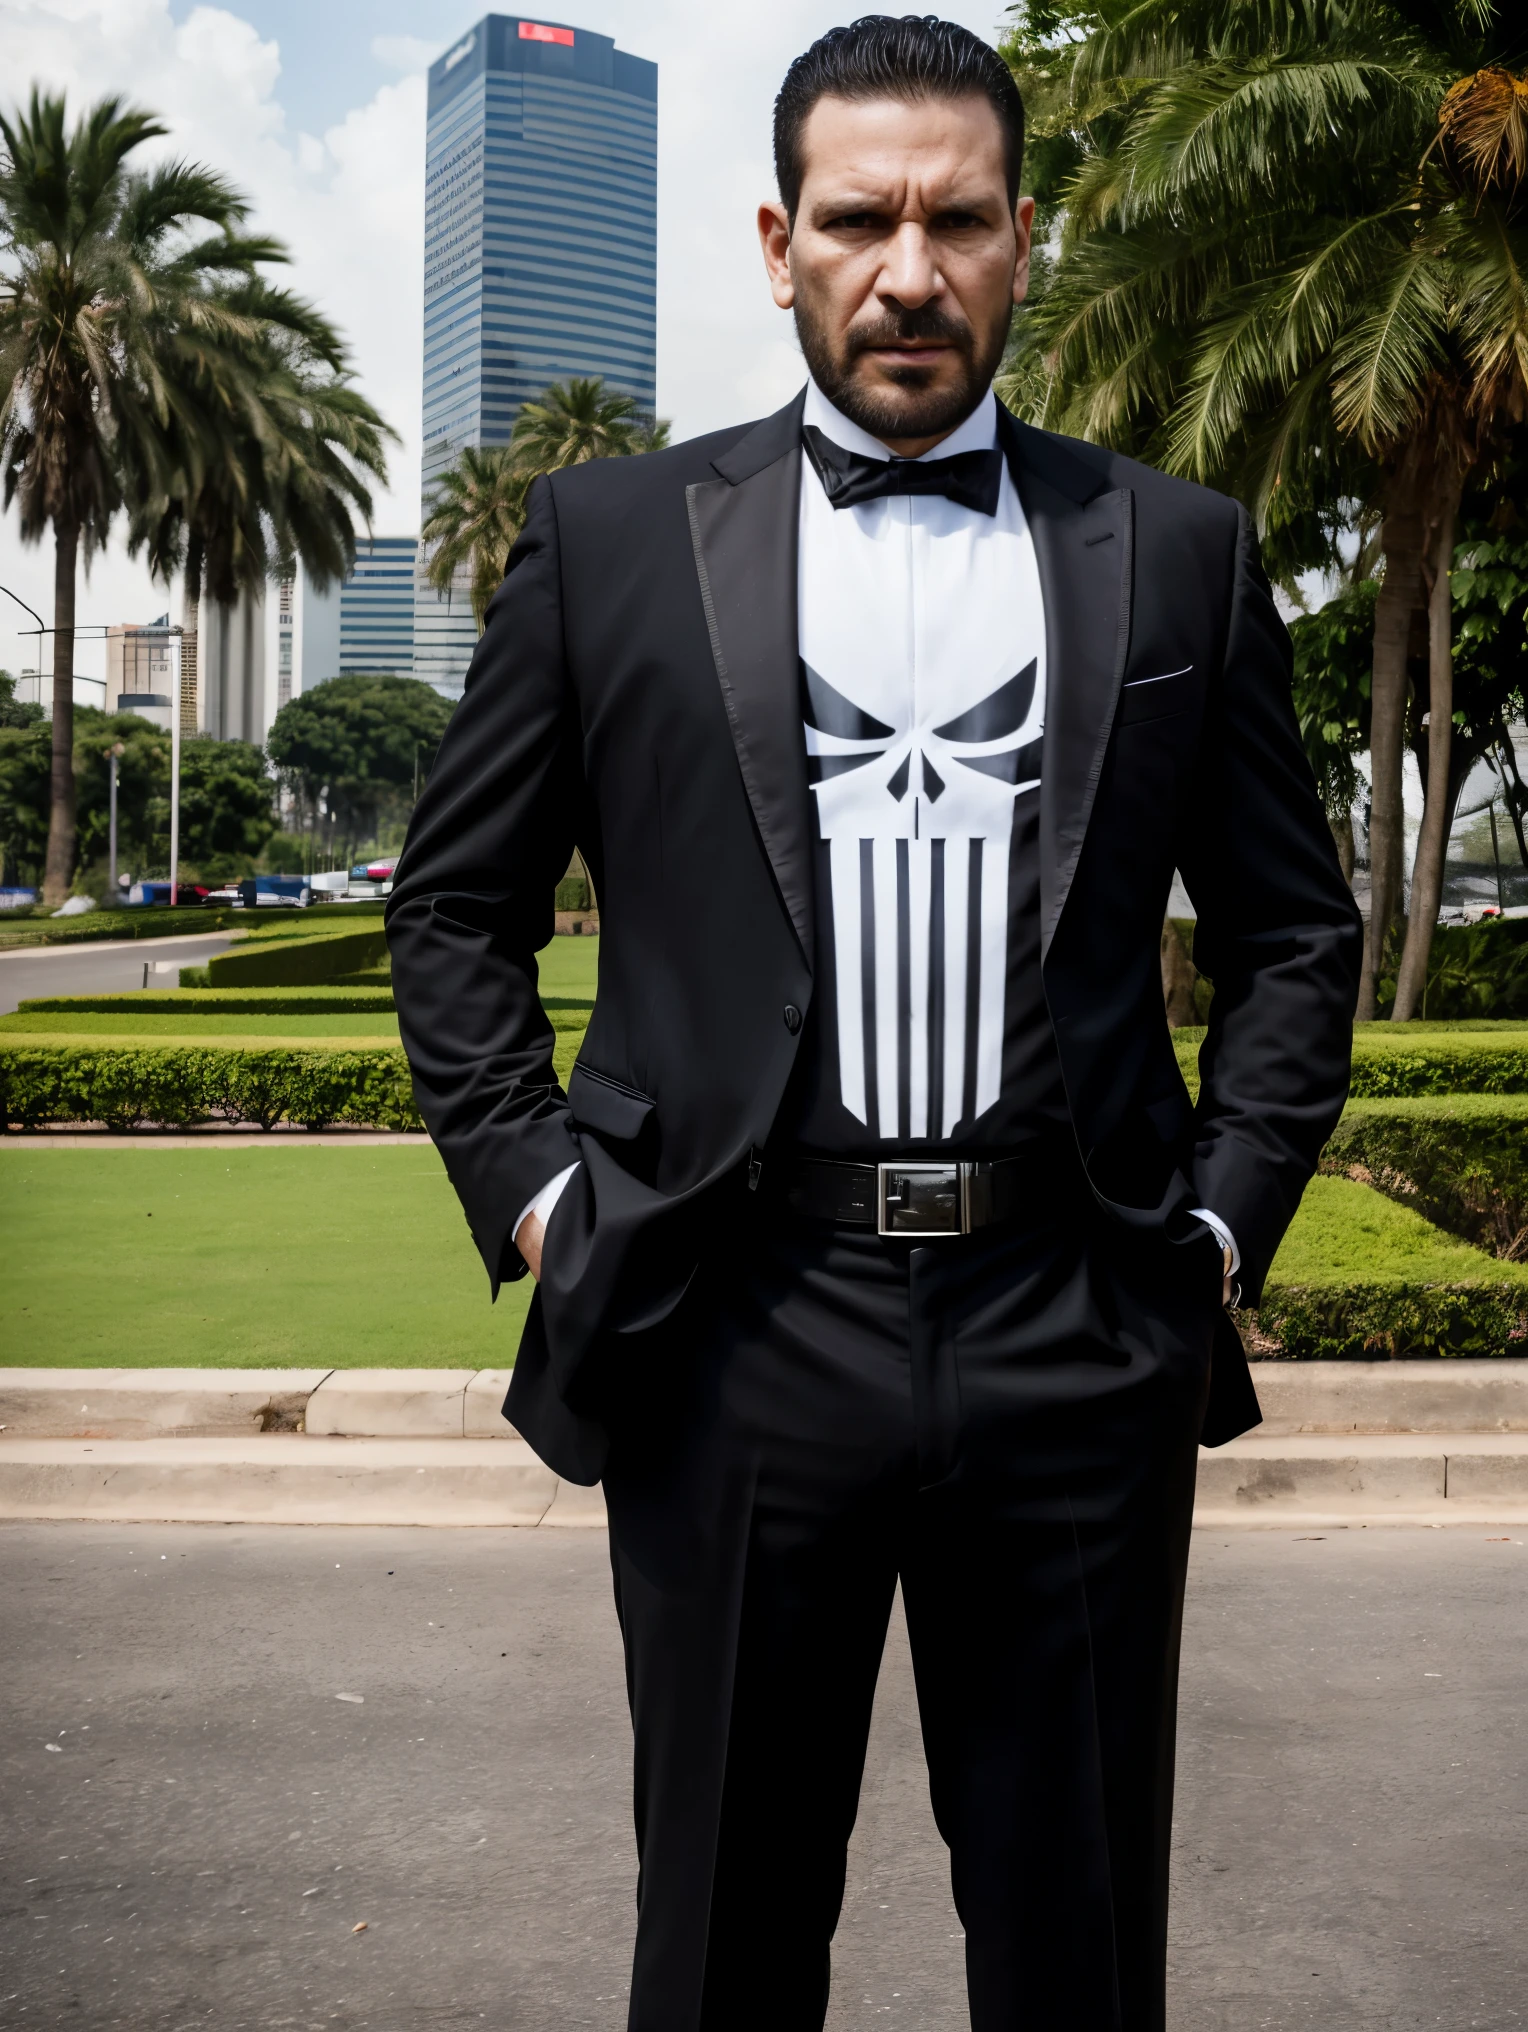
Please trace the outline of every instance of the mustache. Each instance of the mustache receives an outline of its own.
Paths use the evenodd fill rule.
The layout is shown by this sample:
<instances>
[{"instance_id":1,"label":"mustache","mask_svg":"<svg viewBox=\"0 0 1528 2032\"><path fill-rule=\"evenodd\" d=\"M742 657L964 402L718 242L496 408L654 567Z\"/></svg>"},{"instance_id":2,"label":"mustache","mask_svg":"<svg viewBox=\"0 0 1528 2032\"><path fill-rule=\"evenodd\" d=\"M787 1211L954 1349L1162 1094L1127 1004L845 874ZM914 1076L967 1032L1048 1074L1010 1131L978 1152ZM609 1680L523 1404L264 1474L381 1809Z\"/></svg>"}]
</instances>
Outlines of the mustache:
<instances>
[{"instance_id":1,"label":"mustache","mask_svg":"<svg viewBox=\"0 0 1528 2032\"><path fill-rule=\"evenodd\" d=\"M846 335L847 352L851 358L869 350L920 340L943 341L969 354L974 347L974 335L969 324L933 304L916 308L885 312L863 325L852 328Z\"/></svg>"}]
</instances>

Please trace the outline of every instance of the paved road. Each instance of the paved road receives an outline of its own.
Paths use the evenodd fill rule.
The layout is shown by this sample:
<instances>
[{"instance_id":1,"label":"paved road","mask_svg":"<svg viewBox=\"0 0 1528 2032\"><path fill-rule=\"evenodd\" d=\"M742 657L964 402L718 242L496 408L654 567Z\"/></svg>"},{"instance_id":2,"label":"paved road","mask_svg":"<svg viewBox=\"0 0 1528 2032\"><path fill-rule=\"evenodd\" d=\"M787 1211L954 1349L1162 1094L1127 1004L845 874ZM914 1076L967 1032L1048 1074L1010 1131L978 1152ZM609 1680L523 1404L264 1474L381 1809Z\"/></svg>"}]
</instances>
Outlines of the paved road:
<instances>
[{"instance_id":1,"label":"paved road","mask_svg":"<svg viewBox=\"0 0 1528 2032\"><path fill-rule=\"evenodd\" d=\"M4 1727L0 1735L0 2025L231 2032L621 2029L632 1918L633 1857L626 1810L626 1724L602 1533L14 1525L0 1527ZM1528 1548L1462 1530L1196 1535L1184 1692L1170 2023L1173 2032L1395 2032L1528 2025ZM887 1658L837 1960L830 2032L888 2024L925 2032L963 2028L958 1931L926 1802L905 1644L899 1630Z\"/></svg>"},{"instance_id":2,"label":"paved road","mask_svg":"<svg viewBox=\"0 0 1528 2032\"><path fill-rule=\"evenodd\" d=\"M20 1000L53 995L111 993L142 989L144 961L179 961L200 966L233 943L233 935L201 933L184 937L88 943L56 948L0 950L0 1015L15 1011ZM169 989L179 985L175 976L168 974L150 984Z\"/></svg>"}]
</instances>

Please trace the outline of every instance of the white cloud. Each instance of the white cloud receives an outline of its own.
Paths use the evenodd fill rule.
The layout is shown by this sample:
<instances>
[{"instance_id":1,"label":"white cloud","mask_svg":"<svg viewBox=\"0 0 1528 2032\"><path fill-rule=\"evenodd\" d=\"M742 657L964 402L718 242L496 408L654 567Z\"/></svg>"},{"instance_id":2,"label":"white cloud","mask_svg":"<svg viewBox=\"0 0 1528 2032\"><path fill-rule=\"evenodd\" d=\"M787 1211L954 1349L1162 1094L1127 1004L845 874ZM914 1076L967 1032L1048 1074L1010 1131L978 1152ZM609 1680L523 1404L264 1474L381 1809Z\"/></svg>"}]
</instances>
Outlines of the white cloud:
<instances>
[{"instance_id":1,"label":"white cloud","mask_svg":"<svg viewBox=\"0 0 1528 2032\"><path fill-rule=\"evenodd\" d=\"M377 503L376 526L385 531L417 528L422 298L424 79L416 74L387 85L320 137L291 131L278 101L282 53L236 13L204 5L177 26L166 0L0 0L0 46L6 50L6 79L65 90L74 109L112 91L159 113L172 133L159 147L205 161L231 177L253 200L252 224L287 242L293 258L287 279L337 321L351 345L361 385L403 440L390 455L391 485ZM146 619L165 609L167 596L115 546L97 560L80 595L81 622ZM0 580L45 615L51 611L51 544L24 550L12 514L0 524ZM15 670L35 661L36 645L13 630L30 625L11 601L0 602L0 665ZM77 667L84 675L101 672L102 647L82 642Z\"/></svg>"},{"instance_id":2,"label":"white cloud","mask_svg":"<svg viewBox=\"0 0 1528 2032\"><path fill-rule=\"evenodd\" d=\"M292 281L336 319L351 343L363 388L402 436L375 526L388 533L418 528L425 64L444 43L428 34L444 16L421 0L416 25L427 34L376 37L375 61L402 74L317 136L293 132L280 106L282 51L235 11L203 5L177 26L166 0L0 0L0 45L6 56L1 98L22 95L31 79L67 89L75 105L116 90L161 113L173 131L170 146L222 169L253 196L256 224L288 242L294 257ZM752 224L758 200L773 194L769 136L773 98L788 62L817 35L852 12L833 0L779 0L767 10L712 0L579 0L576 21L659 63L658 405L682 438L766 411L784 401L803 378L790 323L769 299ZM80 602L81 619L108 621L151 616L166 604L141 573L114 552L99 560ZM0 526L0 579L45 613L51 606L51 557L21 550L10 516ZM980 33L994 34L1003 0L945 8ZM0 612L0 664L15 669L32 656ZM458 0L446 26L455 31L485 10L483 0ZM100 663L82 649L82 672Z\"/></svg>"},{"instance_id":3,"label":"white cloud","mask_svg":"<svg viewBox=\"0 0 1528 2032\"><path fill-rule=\"evenodd\" d=\"M374 59L386 68L409 74L426 71L440 51L440 45L437 41L406 35L384 35L373 38L370 47Z\"/></svg>"}]
</instances>

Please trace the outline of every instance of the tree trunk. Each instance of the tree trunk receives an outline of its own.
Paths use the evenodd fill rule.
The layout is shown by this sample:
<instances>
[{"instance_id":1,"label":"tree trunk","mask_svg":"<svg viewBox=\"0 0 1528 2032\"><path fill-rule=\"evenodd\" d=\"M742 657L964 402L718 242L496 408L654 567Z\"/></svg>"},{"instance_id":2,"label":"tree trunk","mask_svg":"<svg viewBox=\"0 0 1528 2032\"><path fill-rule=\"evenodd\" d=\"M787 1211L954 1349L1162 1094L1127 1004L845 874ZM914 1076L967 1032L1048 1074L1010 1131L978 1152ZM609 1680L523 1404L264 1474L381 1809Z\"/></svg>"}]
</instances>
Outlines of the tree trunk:
<instances>
[{"instance_id":1,"label":"tree trunk","mask_svg":"<svg viewBox=\"0 0 1528 2032\"><path fill-rule=\"evenodd\" d=\"M1416 1015L1424 997L1428 960L1441 902L1445 858L1457 789L1451 768L1453 698L1451 589L1450 574L1462 475L1450 474L1440 505L1432 552L1428 613L1429 667L1429 729L1426 798L1413 872L1406 940L1399 973L1392 1021L1406 1021Z\"/></svg>"},{"instance_id":2,"label":"tree trunk","mask_svg":"<svg viewBox=\"0 0 1528 2032\"><path fill-rule=\"evenodd\" d=\"M1390 478L1381 533L1386 565L1375 608L1371 702L1371 806L1370 829L1371 892L1357 1020L1374 1020L1386 938L1400 906L1404 852L1403 765L1407 695L1407 660L1412 614L1423 602L1422 562L1424 535L1420 453L1408 451Z\"/></svg>"},{"instance_id":3,"label":"tree trunk","mask_svg":"<svg viewBox=\"0 0 1528 2032\"><path fill-rule=\"evenodd\" d=\"M76 846L76 793L73 763L73 678L78 530L72 523L55 523L56 556L55 561L52 742L51 751L50 812L43 890L44 902L56 909L68 899L74 869Z\"/></svg>"},{"instance_id":4,"label":"tree trunk","mask_svg":"<svg viewBox=\"0 0 1528 2032\"><path fill-rule=\"evenodd\" d=\"M1169 918L1164 920L1160 944L1160 964L1167 1021L1170 1028L1193 1026L1198 1020L1194 997L1194 987L1197 976L1185 944L1174 922Z\"/></svg>"},{"instance_id":5,"label":"tree trunk","mask_svg":"<svg viewBox=\"0 0 1528 2032\"><path fill-rule=\"evenodd\" d=\"M1336 846L1343 876L1351 889L1356 863L1356 849L1352 813L1351 808L1338 817L1329 817L1329 823Z\"/></svg>"}]
</instances>

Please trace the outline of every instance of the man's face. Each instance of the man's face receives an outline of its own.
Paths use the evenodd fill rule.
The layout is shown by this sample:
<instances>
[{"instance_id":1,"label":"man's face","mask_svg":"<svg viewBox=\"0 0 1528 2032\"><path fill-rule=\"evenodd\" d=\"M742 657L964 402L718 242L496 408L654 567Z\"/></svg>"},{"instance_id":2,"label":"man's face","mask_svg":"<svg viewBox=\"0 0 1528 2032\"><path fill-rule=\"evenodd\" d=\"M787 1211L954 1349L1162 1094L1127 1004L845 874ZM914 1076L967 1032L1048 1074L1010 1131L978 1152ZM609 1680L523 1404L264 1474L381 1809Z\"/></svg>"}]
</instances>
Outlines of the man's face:
<instances>
[{"instance_id":1,"label":"man's face","mask_svg":"<svg viewBox=\"0 0 1528 2032\"><path fill-rule=\"evenodd\" d=\"M991 104L980 95L914 101L821 99L808 116L803 135L804 178L794 227L779 202L760 207L759 230L775 301L793 312L808 367L824 395L854 421L904 456L916 456L950 433L976 407L1001 360L1013 308L1027 288L1033 200L1008 206L1002 127Z\"/></svg>"}]
</instances>

